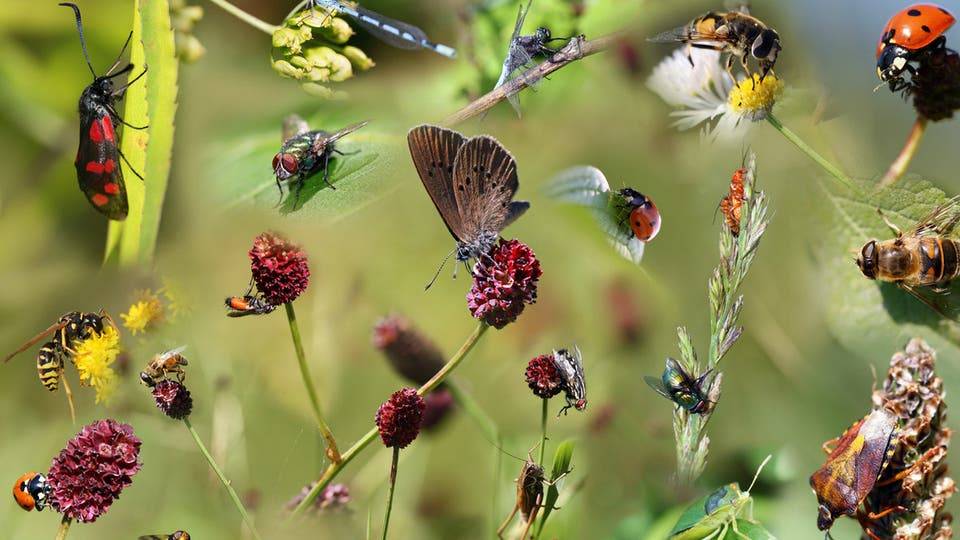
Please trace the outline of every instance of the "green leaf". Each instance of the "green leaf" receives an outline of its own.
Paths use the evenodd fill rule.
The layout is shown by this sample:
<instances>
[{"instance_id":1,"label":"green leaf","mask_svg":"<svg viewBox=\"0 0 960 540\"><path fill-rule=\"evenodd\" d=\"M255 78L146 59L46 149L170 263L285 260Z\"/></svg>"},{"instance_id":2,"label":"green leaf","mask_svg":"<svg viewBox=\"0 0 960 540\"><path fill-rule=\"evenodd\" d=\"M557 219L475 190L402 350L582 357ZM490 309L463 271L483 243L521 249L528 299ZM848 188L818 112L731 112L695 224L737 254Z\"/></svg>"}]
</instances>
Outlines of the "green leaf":
<instances>
[{"instance_id":1,"label":"green leaf","mask_svg":"<svg viewBox=\"0 0 960 540\"><path fill-rule=\"evenodd\" d=\"M734 530L733 527L729 527L722 540L743 540L747 539L754 540L776 540L776 538L760 524L746 520L739 517L736 521L737 530Z\"/></svg>"},{"instance_id":2,"label":"green leaf","mask_svg":"<svg viewBox=\"0 0 960 540\"><path fill-rule=\"evenodd\" d=\"M550 482L543 506L543 515L539 525L537 537L539 537L544 527L549 516L550 516L559 497L559 485L565 475L571 471L571 465L575 442L569 439L562 442L557 448L555 454L550 477Z\"/></svg>"},{"instance_id":3,"label":"green leaf","mask_svg":"<svg viewBox=\"0 0 960 540\"><path fill-rule=\"evenodd\" d=\"M877 213L878 208L902 230L906 230L948 198L943 191L926 181L915 178L905 178L890 188L875 191L871 184L861 182L856 191L831 184L825 192L830 214L829 228L819 251L820 267L828 278L821 281L827 301L827 323L833 333L847 347L867 355L895 349L906 336L922 336L935 348L952 347L955 351L960 337L960 325L939 315L921 302L893 284L869 280L861 274L854 260L864 244L872 239L883 240L892 239L894 235ZM946 302L950 297L940 296L937 300L946 307ZM922 291L929 297L935 296L931 290ZM948 313L955 311L952 306L947 309Z\"/></svg>"},{"instance_id":4,"label":"green leaf","mask_svg":"<svg viewBox=\"0 0 960 540\"><path fill-rule=\"evenodd\" d=\"M369 126L350 134L336 143L336 149L347 155L334 155L330 162L329 181L336 189L332 189L324 183L322 170L303 181L296 209L294 203L295 186L286 182L283 187L284 196L281 201L271 163L281 145L281 127L279 123L275 129L228 138L212 146L212 150L206 161L212 167L207 176L215 197L226 208L250 205L271 209L277 208L283 214L299 213L332 221L343 217L382 197L398 185L387 181L396 176L391 169L401 148L400 138L376 131ZM349 123L328 121L311 123L311 128L333 131Z\"/></svg>"},{"instance_id":5,"label":"green leaf","mask_svg":"<svg viewBox=\"0 0 960 540\"><path fill-rule=\"evenodd\" d=\"M167 0L135 1L130 61L135 66L129 80L139 76L144 66L148 66L148 73L126 90L124 108L124 120L128 125L149 127L139 130L124 126L121 149L129 164L124 172L129 202L129 214L124 222L110 222L105 259L118 261L124 265L150 262L154 252L169 175L174 133L174 119L176 108L178 68ZM131 171L130 166L144 176L143 182Z\"/></svg>"}]
</instances>

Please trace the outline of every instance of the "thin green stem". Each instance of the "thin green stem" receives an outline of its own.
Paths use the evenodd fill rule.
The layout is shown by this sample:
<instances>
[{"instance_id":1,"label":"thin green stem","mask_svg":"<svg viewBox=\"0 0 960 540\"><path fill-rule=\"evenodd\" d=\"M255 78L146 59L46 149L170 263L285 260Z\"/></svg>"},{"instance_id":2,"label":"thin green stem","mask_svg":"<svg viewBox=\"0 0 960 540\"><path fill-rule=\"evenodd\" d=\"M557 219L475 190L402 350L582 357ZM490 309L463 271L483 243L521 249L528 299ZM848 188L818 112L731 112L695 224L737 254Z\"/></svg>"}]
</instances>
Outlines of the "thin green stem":
<instances>
[{"instance_id":1,"label":"thin green stem","mask_svg":"<svg viewBox=\"0 0 960 540\"><path fill-rule=\"evenodd\" d=\"M340 462L331 462L313 487L291 514L291 518L297 516L313 503L322 490L366 447L378 436L378 429L374 427L359 440L352 445L347 451L342 454ZM418 390L418 394L423 395L432 390L443 381L455 367L459 365L476 344L481 336L485 333L489 326L481 322L467 340L442 369L431 379Z\"/></svg>"},{"instance_id":2,"label":"thin green stem","mask_svg":"<svg viewBox=\"0 0 960 540\"><path fill-rule=\"evenodd\" d=\"M251 26L271 36L279 27L270 24L250 14L225 0L209 0L209 1Z\"/></svg>"},{"instance_id":3,"label":"thin green stem","mask_svg":"<svg viewBox=\"0 0 960 540\"><path fill-rule=\"evenodd\" d=\"M926 128L928 122L926 118L918 116L901 152L890 166L888 170L879 182L879 187L886 187L891 185L897 181L905 172L917 150Z\"/></svg>"},{"instance_id":4,"label":"thin green stem","mask_svg":"<svg viewBox=\"0 0 960 540\"><path fill-rule=\"evenodd\" d=\"M318 395L308 367L294 308L292 302L286 302L285 308L303 382L308 394L318 427L327 444L327 449L326 453L329 460L334 463L339 462L342 458L339 452L335 438L323 416Z\"/></svg>"},{"instance_id":5,"label":"thin green stem","mask_svg":"<svg viewBox=\"0 0 960 540\"><path fill-rule=\"evenodd\" d=\"M544 464L545 450L547 435L547 428L548 406L548 399L542 397L541 426L541 433L540 450L539 463L542 468Z\"/></svg>"},{"instance_id":6,"label":"thin green stem","mask_svg":"<svg viewBox=\"0 0 960 540\"><path fill-rule=\"evenodd\" d=\"M388 498L383 529L382 540L386 540L388 536L388 528L390 520L394 495L400 447L394 447L393 452L390 473L390 480L388 494Z\"/></svg>"},{"instance_id":7,"label":"thin green stem","mask_svg":"<svg viewBox=\"0 0 960 540\"><path fill-rule=\"evenodd\" d=\"M67 535L72 522L71 518L64 516L62 520L56 536L56 540L64 540Z\"/></svg>"},{"instance_id":8,"label":"thin green stem","mask_svg":"<svg viewBox=\"0 0 960 540\"><path fill-rule=\"evenodd\" d=\"M840 182L848 188L855 189L855 185L841 170L831 163L803 141L797 134L782 124L772 113L768 113L766 117L767 121L786 138L804 153Z\"/></svg>"},{"instance_id":9,"label":"thin green stem","mask_svg":"<svg viewBox=\"0 0 960 540\"><path fill-rule=\"evenodd\" d=\"M253 522L236 492L231 483L226 477L205 446L196 431L193 427L188 418L184 418L183 421L201 452L221 482L224 486L246 525L253 536L257 540L262 540Z\"/></svg>"}]
</instances>

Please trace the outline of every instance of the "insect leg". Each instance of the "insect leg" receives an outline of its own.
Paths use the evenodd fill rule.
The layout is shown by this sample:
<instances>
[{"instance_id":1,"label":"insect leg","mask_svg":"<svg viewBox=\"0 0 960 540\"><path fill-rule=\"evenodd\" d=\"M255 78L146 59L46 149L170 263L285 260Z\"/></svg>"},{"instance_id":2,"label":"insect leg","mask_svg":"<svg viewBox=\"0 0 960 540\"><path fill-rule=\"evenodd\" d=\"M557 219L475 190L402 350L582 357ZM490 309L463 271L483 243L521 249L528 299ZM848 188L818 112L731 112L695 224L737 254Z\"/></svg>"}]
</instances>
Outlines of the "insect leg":
<instances>
[{"instance_id":1,"label":"insect leg","mask_svg":"<svg viewBox=\"0 0 960 540\"><path fill-rule=\"evenodd\" d=\"M821 447L824 453L828 454L832 453L834 449L834 445L836 445L841 438L837 437L824 442Z\"/></svg>"},{"instance_id":2,"label":"insect leg","mask_svg":"<svg viewBox=\"0 0 960 540\"><path fill-rule=\"evenodd\" d=\"M145 181L143 176L139 173L136 170L130 163L123 152L121 152L118 146L117 150L120 156L126 164L129 170L142 181Z\"/></svg>"},{"instance_id":3,"label":"insect leg","mask_svg":"<svg viewBox=\"0 0 960 540\"><path fill-rule=\"evenodd\" d=\"M502 540L504 539L503 532L513 519L517 512L519 508L519 503L516 503L509 515L499 527L497 530L497 536Z\"/></svg>"},{"instance_id":4,"label":"insect leg","mask_svg":"<svg viewBox=\"0 0 960 540\"><path fill-rule=\"evenodd\" d=\"M324 183L332 189L336 189L329 181L329 164L331 152L324 152L324 175L323 177Z\"/></svg>"},{"instance_id":5,"label":"insect leg","mask_svg":"<svg viewBox=\"0 0 960 540\"><path fill-rule=\"evenodd\" d=\"M886 225L891 229L893 233L899 237L903 236L902 235L902 231L894 224L889 220L880 208L877 208L877 212Z\"/></svg>"},{"instance_id":6,"label":"insect leg","mask_svg":"<svg viewBox=\"0 0 960 540\"><path fill-rule=\"evenodd\" d=\"M148 66L144 66L143 71L132 80L131 80L124 85L115 90L112 95L116 97L122 95L126 90L130 86L135 83L146 74L148 70ZM113 76L118 75L127 69L126 67L125 69ZM131 63L128 67L132 69L133 65Z\"/></svg>"},{"instance_id":7,"label":"insect leg","mask_svg":"<svg viewBox=\"0 0 960 540\"><path fill-rule=\"evenodd\" d=\"M150 125L140 126L135 126L130 124L126 122L112 106L107 106L107 109L110 114L111 118L115 120L119 123L123 125L132 129L140 130L147 129Z\"/></svg>"},{"instance_id":8,"label":"insect leg","mask_svg":"<svg viewBox=\"0 0 960 540\"><path fill-rule=\"evenodd\" d=\"M275 181L278 189L279 195L279 197L278 202L276 206L280 206L282 202L283 198L283 192L281 183L279 177L275 177Z\"/></svg>"},{"instance_id":9,"label":"insect leg","mask_svg":"<svg viewBox=\"0 0 960 540\"><path fill-rule=\"evenodd\" d=\"M942 451L939 445L930 449L920 456L912 466L899 472L892 477L882 482L877 482L876 486L883 486L891 484L901 480L912 473L915 469L934 457L937 453ZM888 514L893 511L904 511L908 509L901 507L892 507L881 512L881 515L873 517L871 513L871 519L878 519L884 515Z\"/></svg>"},{"instance_id":10,"label":"insect leg","mask_svg":"<svg viewBox=\"0 0 960 540\"><path fill-rule=\"evenodd\" d=\"M947 319L953 320L953 317L947 314L944 309L932 300L924 296L915 288L898 281L897 286L904 290L922 302L938 314Z\"/></svg>"},{"instance_id":11,"label":"insect leg","mask_svg":"<svg viewBox=\"0 0 960 540\"><path fill-rule=\"evenodd\" d=\"M542 493L538 498L533 507L531 511L527 521L522 531L520 536L520 540L525 540L531 526L535 522L538 512L542 505Z\"/></svg>"}]
</instances>

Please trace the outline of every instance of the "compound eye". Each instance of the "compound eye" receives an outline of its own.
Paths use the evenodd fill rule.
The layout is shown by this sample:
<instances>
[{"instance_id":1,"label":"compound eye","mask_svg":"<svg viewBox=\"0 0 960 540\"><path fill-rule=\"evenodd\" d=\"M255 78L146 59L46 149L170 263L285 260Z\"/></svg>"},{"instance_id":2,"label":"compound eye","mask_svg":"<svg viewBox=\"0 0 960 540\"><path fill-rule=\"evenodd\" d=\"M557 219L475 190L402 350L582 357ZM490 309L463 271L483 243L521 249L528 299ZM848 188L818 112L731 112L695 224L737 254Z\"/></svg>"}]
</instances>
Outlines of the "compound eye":
<instances>
[{"instance_id":1,"label":"compound eye","mask_svg":"<svg viewBox=\"0 0 960 540\"><path fill-rule=\"evenodd\" d=\"M771 31L767 30L758 35L752 46L751 54L756 58L761 59L767 58L773 50L777 39L776 34Z\"/></svg>"}]
</instances>

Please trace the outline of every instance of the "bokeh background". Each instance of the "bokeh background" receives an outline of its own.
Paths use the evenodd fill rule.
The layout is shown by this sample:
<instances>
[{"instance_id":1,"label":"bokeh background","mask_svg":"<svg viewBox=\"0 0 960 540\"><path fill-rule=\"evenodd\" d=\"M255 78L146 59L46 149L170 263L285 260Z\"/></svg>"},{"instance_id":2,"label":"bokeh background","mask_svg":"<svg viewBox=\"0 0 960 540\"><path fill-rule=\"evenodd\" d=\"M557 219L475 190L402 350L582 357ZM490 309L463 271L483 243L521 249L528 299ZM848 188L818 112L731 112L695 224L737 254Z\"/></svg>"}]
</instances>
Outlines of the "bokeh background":
<instances>
[{"instance_id":1,"label":"bokeh background","mask_svg":"<svg viewBox=\"0 0 960 540\"><path fill-rule=\"evenodd\" d=\"M69 12L52 2L8 0L0 3L0 244L0 352L11 349L70 309L125 311L140 289L157 289L164 278L179 285L191 311L142 336L123 338L132 362L112 405L94 405L91 391L77 388L79 425L107 416L130 423L143 440L143 469L111 510L95 524L73 526L70 539L127 538L185 528L198 539L242 538L239 517L181 425L160 416L135 374L154 352L187 344L195 424L253 510L264 538L363 538L368 518L379 535L390 455L377 442L339 477L354 490L350 510L287 523L282 505L322 470L322 457L283 314L237 320L224 317L223 297L244 292L249 278L247 251L255 234L278 229L305 247L311 261L312 285L297 304L309 358L328 418L343 447L371 428L376 407L404 383L371 345L371 327L385 313L404 314L450 354L475 327L463 301L470 280L443 275L428 293L422 288L453 244L419 183L402 139L411 125L441 119L467 102L463 91L485 83L465 60L454 64L430 53L392 50L360 32L354 39L379 65L339 86L349 98L323 102L270 70L270 39L207 2L195 34L208 50L200 62L181 67L173 169L154 266L137 269L100 268L106 224L78 194L73 166L77 130L76 99L89 78ZM670 127L669 109L643 83L670 47L645 43L643 38L721 6L699 1L586 0L577 27L589 37L629 27L621 47L569 66L523 96L524 118L519 121L506 104L458 129L492 134L513 152L520 166L520 198L532 200L533 209L504 233L532 245L544 268L538 301L507 329L489 332L455 376L498 423L508 451L521 456L538 441L540 402L526 389L522 372L530 357L577 343L585 355L590 407L550 422L549 456L560 440L575 438L574 470L566 486L578 490L550 519L549 538L655 538L679 507L724 482L747 483L763 455L776 455L756 486L757 516L780 539L816 537L816 501L806 479L822 462L821 445L868 411L873 368L881 376L890 357L912 334L888 331L854 348L825 322L833 300L824 286L858 275L852 261L840 274L823 271L826 257L853 258L849 251L824 254L830 216L822 172L766 124L755 125L745 140L714 144ZM867 179L882 173L900 148L914 119L910 105L875 84L874 45L884 23L902 1L754 1L752 11L780 32L784 46L776 70L789 87L781 118L852 176ZM643 385L642 375L660 373L666 355L676 356L675 327L686 324L703 354L708 330L706 281L717 260L717 204L748 145L758 154L759 180L771 200L772 221L745 286L744 335L725 361L722 403L709 428L712 452L699 487L681 491L670 482L675 465L670 405ZM500 477L493 475L496 449L460 410L441 430L421 438L403 454L391 531L393 538L485 538L511 507L519 463L506 456ZM367 197L353 208L280 214L269 205L224 204L223 187L270 177L269 156L254 169L246 146L279 134L280 120L292 111L329 130L359 119L374 120L358 137L393 137L397 152L362 183ZM13 480L26 470L42 470L79 427L71 424L62 393L48 394L37 382L32 350L0 368L0 479ZM637 268L610 249L586 210L553 204L542 192L552 175L573 164L595 164L617 186L631 186L654 198L663 215L664 227ZM424 27L435 40L464 47L470 35L467 0L368 1L365 6ZM129 0L81 1L91 53L99 70L111 61L130 28L132 12ZM957 193L957 124L949 121L931 127L910 171ZM0 538L51 538L57 527L56 513L24 513L8 499L0 508ZM960 389L957 345L936 339L949 402ZM238 0L237 5L267 21L279 22L291 6L286 2ZM625 301L635 310L635 338L624 339L613 306ZM838 522L835 538L855 538L858 530L853 522ZM511 27L516 1L500 7Z\"/></svg>"}]
</instances>

